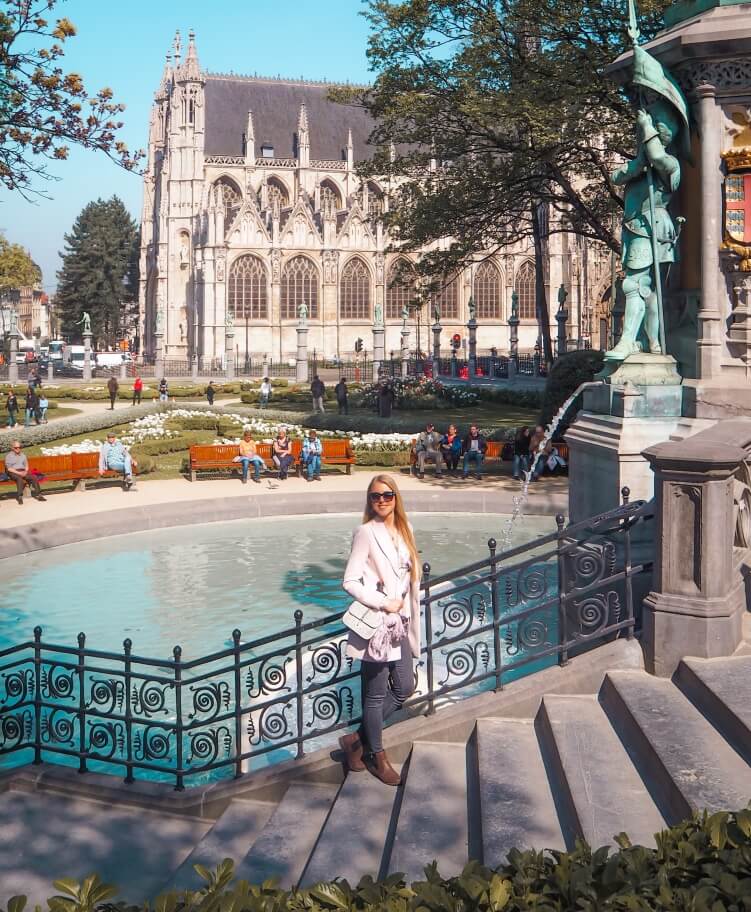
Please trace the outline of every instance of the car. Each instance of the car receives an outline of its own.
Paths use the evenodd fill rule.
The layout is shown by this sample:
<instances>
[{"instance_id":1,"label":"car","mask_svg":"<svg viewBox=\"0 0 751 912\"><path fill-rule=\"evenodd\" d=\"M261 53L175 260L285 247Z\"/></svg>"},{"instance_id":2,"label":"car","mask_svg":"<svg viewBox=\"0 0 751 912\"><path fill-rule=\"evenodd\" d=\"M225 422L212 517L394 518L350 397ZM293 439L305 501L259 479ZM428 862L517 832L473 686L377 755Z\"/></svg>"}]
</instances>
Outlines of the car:
<instances>
[{"instance_id":1,"label":"car","mask_svg":"<svg viewBox=\"0 0 751 912\"><path fill-rule=\"evenodd\" d=\"M83 371L69 362L61 362L56 360L52 362L53 366L53 377L74 378L83 379ZM97 376L97 371L96 366L91 364L91 374L92 378Z\"/></svg>"}]
</instances>

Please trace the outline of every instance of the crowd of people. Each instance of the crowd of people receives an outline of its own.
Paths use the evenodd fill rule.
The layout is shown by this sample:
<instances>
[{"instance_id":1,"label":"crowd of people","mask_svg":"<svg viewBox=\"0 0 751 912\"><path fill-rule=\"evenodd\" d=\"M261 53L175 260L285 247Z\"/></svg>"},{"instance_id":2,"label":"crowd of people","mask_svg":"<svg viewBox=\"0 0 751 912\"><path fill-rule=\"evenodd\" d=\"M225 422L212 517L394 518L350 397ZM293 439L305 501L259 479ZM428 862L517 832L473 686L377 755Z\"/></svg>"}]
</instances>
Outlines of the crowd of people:
<instances>
[{"instance_id":1,"label":"crowd of people","mask_svg":"<svg viewBox=\"0 0 751 912\"><path fill-rule=\"evenodd\" d=\"M444 466L450 475L457 475L460 460L462 464L461 478L468 479L471 467L477 480L481 480L483 463L487 449L487 441L476 424L472 424L468 433L463 438L459 435L454 424L449 425L447 432L443 434L436 430L433 423L429 422L417 438L413 451L414 469L419 478L424 479L425 463L433 463L436 477L442 477Z\"/></svg>"},{"instance_id":2,"label":"crowd of people","mask_svg":"<svg viewBox=\"0 0 751 912\"><path fill-rule=\"evenodd\" d=\"M23 410L24 418L24 426L28 427L33 423L37 425L47 423L47 412L49 405L48 399L41 389L41 381L35 383L33 378L29 378L29 383L23 395L23 406L20 405L17 396L12 386L7 393L6 398L7 426L12 428L19 424L19 413Z\"/></svg>"}]
</instances>

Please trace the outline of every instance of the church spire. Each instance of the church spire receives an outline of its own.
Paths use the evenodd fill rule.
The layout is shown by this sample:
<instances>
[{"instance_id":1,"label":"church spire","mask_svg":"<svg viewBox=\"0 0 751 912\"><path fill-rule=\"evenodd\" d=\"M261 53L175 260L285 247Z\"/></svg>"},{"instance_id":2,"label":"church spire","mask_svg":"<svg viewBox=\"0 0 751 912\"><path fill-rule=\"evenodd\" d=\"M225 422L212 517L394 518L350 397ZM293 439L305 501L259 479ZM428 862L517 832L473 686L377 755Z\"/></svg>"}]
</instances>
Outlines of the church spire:
<instances>
[{"instance_id":1,"label":"church spire","mask_svg":"<svg viewBox=\"0 0 751 912\"><path fill-rule=\"evenodd\" d=\"M299 167L309 167L310 155L309 128L307 111L305 103L301 103L299 111L297 130L297 150Z\"/></svg>"},{"instance_id":2,"label":"church spire","mask_svg":"<svg viewBox=\"0 0 751 912\"><path fill-rule=\"evenodd\" d=\"M254 125L252 111L248 109L245 136L245 152L246 164L255 165L255 144Z\"/></svg>"},{"instance_id":3,"label":"church spire","mask_svg":"<svg viewBox=\"0 0 751 912\"><path fill-rule=\"evenodd\" d=\"M183 75L185 79L193 81L199 81L201 76L195 39L195 33L192 28L189 32L189 39L188 48L183 69Z\"/></svg>"},{"instance_id":4,"label":"church spire","mask_svg":"<svg viewBox=\"0 0 751 912\"><path fill-rule=\"evenodd\" d=\"M177 29L175 35L173 43L173 53L175 68L179 67L181 58L181 37L179 29Z\"/></svg>"},{"instance_id":5,"label":"church spire","mask_svg":"<svg viewBox=\"0 0 751 912\"><path fill-rule=\"evenodd\" d=\"M354 167L354 156L352 132L351 127L348 131L348 135L346 151L347 169L351 171Z\"/></svg>"}]
</instances>

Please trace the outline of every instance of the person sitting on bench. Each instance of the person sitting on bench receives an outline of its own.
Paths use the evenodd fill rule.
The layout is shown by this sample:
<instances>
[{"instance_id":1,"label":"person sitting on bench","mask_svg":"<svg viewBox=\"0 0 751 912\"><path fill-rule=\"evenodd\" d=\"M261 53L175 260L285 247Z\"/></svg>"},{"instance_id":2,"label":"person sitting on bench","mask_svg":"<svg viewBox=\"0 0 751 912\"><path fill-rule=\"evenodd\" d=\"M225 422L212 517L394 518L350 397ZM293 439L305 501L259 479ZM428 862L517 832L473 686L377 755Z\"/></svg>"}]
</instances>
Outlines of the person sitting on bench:
<instances>
[{"instance_id":1,"label":"person sitting on bench","mask_svg":"<svg viewBox=\"0 0 751 912\"><path fill-rule=\"evenodd\" d=\"M123 473L125 489L130 489L133 483L132 472L132 466L137 465L121 441L117 441L115 432L110 430L107 434L107 441L100 447L99 462L99 476L104 475L107 470Z\"/></svg>"}]
</instances>

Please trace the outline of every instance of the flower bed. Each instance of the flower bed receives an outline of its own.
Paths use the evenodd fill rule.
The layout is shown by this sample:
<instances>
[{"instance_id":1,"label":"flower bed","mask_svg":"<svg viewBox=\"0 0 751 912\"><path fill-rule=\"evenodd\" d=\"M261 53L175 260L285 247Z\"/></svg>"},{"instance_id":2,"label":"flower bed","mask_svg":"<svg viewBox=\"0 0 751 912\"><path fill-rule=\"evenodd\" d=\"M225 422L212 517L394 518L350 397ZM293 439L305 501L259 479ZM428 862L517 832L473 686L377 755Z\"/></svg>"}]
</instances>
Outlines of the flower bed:
<instances>
[{"instance_id":1,"label":"flower bed","mask_svg":"<svg viewBox=\"0 0 751 912\"><path fill-rule=\"evenodd\" d=\"M389 382L395 398L395 405L400 408L440 408L447 404L458 406L472 406L480 400L476 390L463 387L441 383L441 381L420 376L421 377L392 378ZM364 407L376 408L379 384L372 384L363 388L359 398Z\"/></svg>"}]
</instances>

